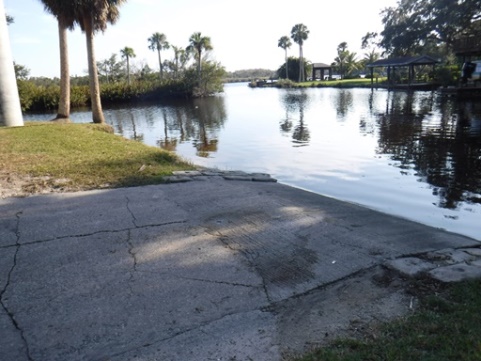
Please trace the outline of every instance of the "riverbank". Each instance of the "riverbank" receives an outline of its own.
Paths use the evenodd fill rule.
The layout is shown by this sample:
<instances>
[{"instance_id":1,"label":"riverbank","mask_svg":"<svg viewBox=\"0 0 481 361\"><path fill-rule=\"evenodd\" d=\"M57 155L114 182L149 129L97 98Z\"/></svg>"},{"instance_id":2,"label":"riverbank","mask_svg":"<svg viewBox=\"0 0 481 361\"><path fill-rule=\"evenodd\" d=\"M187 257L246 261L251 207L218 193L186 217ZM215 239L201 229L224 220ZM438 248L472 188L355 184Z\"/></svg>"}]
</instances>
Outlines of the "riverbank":
<instances>
[{"instance_id":1,"label":"riverbank","mask_svg":"<svg viewBox=\"0 0 481 361\"><path fill-rule=\"evenodd\" d=\"M445 291L445 283L426 278L423 272L412 278L385 266L386 259L394 260L446 248L473 247L478 244L473 240L282 185L249 181L254 178L236 174L228 181L217 174L185 173L196 180L191 182L130 188L124 186L162 183L175 170L195 168L168 153L111 134L109 127L86 124L57 124L49 123L18 128L0 128L1 169L17 176L49 177L22 189L23 195L45 191L59 194L0 201L1 245L1 323L6 360L53 359L58 354L73 360L79 357L95 359L130 360L136 355L148 358L195 360L211 357L274 360L304 351L313 346L328 344L339 336L380 339L378 346L387 349L378 327L380 322L413 314L424 296L438 293L441 297L425 305L427 312L450 323L467 325L459 329L438 328L434 322L426 324L430 333L464 340L466 348L456 347L448 359L469 360L464 350L476 350L476 338L466 338L466 333L480 334L468 321L480 323L470 311L458 314L454 303L465 305ZM404 337L416 336L420 341L420 353L434 354L438 345L421 336L426 331L395 323L392 327ZM469 293L479 306L479 288L470 285L474 291ZM82 188L103 190L69 193ZM304 360L321 359L313 354ZM386 360L381 353L376 360Z\"/></svg>"}]
</instances>

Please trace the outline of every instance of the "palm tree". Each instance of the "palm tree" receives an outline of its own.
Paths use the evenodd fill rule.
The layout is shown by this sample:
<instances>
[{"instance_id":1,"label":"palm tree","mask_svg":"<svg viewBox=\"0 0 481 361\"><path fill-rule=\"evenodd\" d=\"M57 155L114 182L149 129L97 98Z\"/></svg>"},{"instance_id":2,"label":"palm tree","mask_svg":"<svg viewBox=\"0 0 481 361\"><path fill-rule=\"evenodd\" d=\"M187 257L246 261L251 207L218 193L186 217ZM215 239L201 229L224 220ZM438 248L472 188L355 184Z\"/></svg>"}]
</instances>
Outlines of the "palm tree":
<instances>
[{"instance_id":1,"label":"palm tree","mask_svg":"<svg viewBox=\"0 0 481 361\"><path fill-rule=\"evenodd\" d=\"M60 96L58 109L56 119L68 119L70 115L70 79L68 53L67 30L72 30L75 25L75 9L64 0L40 0L43 4L45 10L57 18L59 35L60 61Z\"/></svg>"},{"instance_id":2,"label":"palm tree","mask_svg":"<svg viewBox=\"0 0 481 361\"><path fill-rule=\"evenodd\" d=\"M294 26L291 31L291 37L295 43L299 44L299 83L305 80L304 68L303 51L303 45L304 41L308 38L309 31L305 25L300 23Z\"/></svg>"},{"instance_id":3,"label":"palm tree","mask_svg":"<svg viewBox=\"0 0 481 361\"><path fill-rule=\"evenodd\" d=\"M278 43L278 47L280 47L285 50L285 54L286 72L286 79L288 79L288 64L287 49L291 47L292 44L288 36L283 36L279 39Z\"/></svg>"},{"instance_id":4,"label":"palm tree","mask_svg":"<svg viewBox=\"0 0 481 361\"><path fill-rule=\"evenodd\" d=\"M196 55L197 65L198 84L200 85L201 81L201 70L202 52L203 50L207 51L213 49L210 37L202 36L201 32L194 32L189 39L189 44L190 44L187 48L188 51L194 51Z\"/></svg>"},{"instance_id":5,"label":"palm tree","mask_svg":"<svg viewBox=\"0 0 481 361\"><path fill-rule=\"evenodd\" d=\"M11 53L10 43L8 33L7 19L4 10L3 0L0 0L0 125L11 126L23 126L23 120L14 69L14 65Z\"/></svg>"},{"instance_id":6,"label":"palm tree","mask_svg":"<svg viewBox=\"0 0 481 361\"><path fill-rule=\"evenodd\" d=\"M14 18L12 16L6 15L7 26L8 25L13 24L14 22Z\"/></svg>"},{"instance_id":7,"label":"palm tree","mask_svg":"<svg viewBox=\"0 0 481 361\"><path fill-rule=\"evenodd\" d=\"M135 54L133 49L129 47L126 47L120 50L122 58L126 59L127 67L127 75L128 83L130 86L130 58L132 58L136 57L136 54Z\"/></svg>"},{"instance_id":8,"label":"palm tree","mask_svg":"<svg viewBox=\"0 0 481 361\"><path fill-rule=\"evenodd\" d=\"M181 69L183 64L185 64L186 63L182 60L186 58L185 52L187 51L182 48L183 47L172 46L172 48L174 52L174 77L177 78L179 69Z\"/></svg>"},{"instance_id":9,"label":"palm tree","mask_svg":"<svg viewBox=\"0 0 481 361\"><path fill-rule=\"evenodd\" d=\"M360 69L360 64L357 60L356 57L358 55L354 52L348 52L348 53L345 60L345 66L346 74L351 75L353 71Z\"/></svg>"},{"instance_id":10,"label":"palm tree","mask_svg":"<svg viewBox=\"0 0 481 361\"><path fill-rule=\"evenodd\" d=\"M94 47L94 34L98 31L105 31L108 23L114 24L119 16L118 6L126 2L126 0L78 0L72 5L75 9L75 15L76 19L86 36L88 59L89 80L93 122L96 123L104 123L105 121L102 109L100 95L100 90ZM74 2L67 2L71 4Z\"/></svg>"},{"instance_id":11,"label":"palm tree","mask_svg":"<svg viewBox=\"0 0 481 361\"><path fill-rule=\"evenodd\" d=\"M335 62L339 69L339 74L340 72L341 79L344 79L344 74L345 72L344 67L346 60L349 55L349 53L347 49L347 42L343 42L338 45L337 52L338 56L335 58Z\"/></svg>"},{"instance_id":12,"label":"palm tree","mask_svg":"<svg viewBox=\"0 0 481 361\"><path fill-rule=\"evenodd\" d=\"M162 81L163 77L163 68L161 58L161 50L164 50L169 49L170 46L166 39L166 38L165 34L157 32L153 34L152 35L152 36L148 38L149 44L149 49L153 50L153 51L157 50L158 54L158 58L160 71L160 78Z\"/></svg>"},{"instance_id":13,"label":"palm tree","mask_svg":"<svg viewBox=\"0 0 481 361\"><path fill-rule=\"evenodd\" d=\"M380 56L380 54L374 49L373 49L369 52L364 54L364 57L362 61L364 66L366 66L370 64L375 62L375 61L379 60Z\"/></svg>"}]
</instances>

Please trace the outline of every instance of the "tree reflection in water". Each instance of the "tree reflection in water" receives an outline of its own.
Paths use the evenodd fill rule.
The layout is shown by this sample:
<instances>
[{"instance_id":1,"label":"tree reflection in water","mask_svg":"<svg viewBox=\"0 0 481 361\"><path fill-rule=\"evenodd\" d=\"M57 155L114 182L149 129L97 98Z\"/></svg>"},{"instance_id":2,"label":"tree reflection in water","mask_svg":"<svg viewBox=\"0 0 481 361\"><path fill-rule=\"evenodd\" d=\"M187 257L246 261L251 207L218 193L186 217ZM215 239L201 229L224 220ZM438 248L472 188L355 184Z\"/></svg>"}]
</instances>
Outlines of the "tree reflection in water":
<instances>
[{"instance_id":1,"label":"tree reflection in water","mask_svg":"<svg viewBox=\"0 0 481 361\"><path fill-rule=\"evenodd\" d=\"M310 100L308 93L304 90L287 90L281 93L281 101L285 108L286 114L285 118L280 123L280 128L283 133L290 133L292 130L292 139L295 147L305 146L309 144L310 138L310 132L304 120L304 112L307 110ZM293 128L293 122L292 122L289 114L299 112L298 124Z\"/></svg>"},{"instance_id":2,"label":"tree reflection in water","mask_svg":"<svg viewBox=\"0 0 481 361\"><path fill-rule=\"evenodd\" d=\"M457 209L461 203L481 203L479 195L481 191L481 105L475 101L458 101L448 98L429 96L420 97L417 93L391 92L387 100L385 113L379 113L376 117L379 127L378 154L387 154L396 162L395 166L401 168L401 174L407 174L413 170L420 181L426 182L432 186L433 193L439 200L436 205L442 208ZM361 123L361 130L367 126ZM433 109L440 113L433 114Z\"/></svg>"},{"instance_id":3,"label":"tree reflection in water","mask_svg":"<svg viewBox=\"0 0 481 361\"><path fill-rule=\"evenodd\" d=\"M209 157L211 153L216 152L218 147L218 134L227 119L227 115L224 98L219 96L205 98L185 100L175 100L153 105L141 105L136 107L108 110L115 133L134 140L144 141L145 135L139 132L138 129L145 129L146 124L150 129L163 129L154 143L162 148L171 151L176 151L179 144L190 143L195 147L197 156Z\"/></svg>"},{"instance_id":4,"label":"tree reflection in water","mask_svg":"<svg viewBox=\"0 0 481 361\"><path fill-rule=\"evenodd\" d=\"M223 97L210 97L208 98L194 99L167 107L162 108L163 113L164 133L156 143L161 147L168 150L175 150L178 144L185 142L191 142L196 149L196 154L201 157L209 157L211 153L216 152L218 147L218 133L225 123L227 116L224 99Z\"/></svg>"},{"instance_id":5,"label":"tree reflection in water","mask_svg":"<svg viewBox=\"0 0 481 361\"><path fill-rule=\"evenodd\" d=\"M337 115L339 120L343 120L346 118L346 114L350 111L353 105L353 98L352 89L339 89L339 90L336 102L336 107Z\"/></svg>"},{"instance_id":6,"label":"tree reflection in water","mask_svg":"<svg viewBox=\"0 0 481 361\"><path fill-rule=\"evenodd\" d=\"M168 117L167 113L166 108L162 108L162 112L164 127L164 138L159 139L157 144L162 148L169 151L175 151L177 147L178 142L178 138L170 138L169 135L168 123L169 123Z\"/></svg>"},{"instance_id":7,"label":"tree reflection in water","mask_svg":"<svg viewBox=\"0 0 481 361\"><path fill-rule=\"evenodd\" d=\"M109 112L113 117L114 120L113 125L116 133L121 135L125 137L125 132L124 127L127 127L131 132L130 139L142 142L144 141L144 135L138 132L137 127L137 121L135 111L134 109L113 109Z\"/></svg>"}]
</instances>

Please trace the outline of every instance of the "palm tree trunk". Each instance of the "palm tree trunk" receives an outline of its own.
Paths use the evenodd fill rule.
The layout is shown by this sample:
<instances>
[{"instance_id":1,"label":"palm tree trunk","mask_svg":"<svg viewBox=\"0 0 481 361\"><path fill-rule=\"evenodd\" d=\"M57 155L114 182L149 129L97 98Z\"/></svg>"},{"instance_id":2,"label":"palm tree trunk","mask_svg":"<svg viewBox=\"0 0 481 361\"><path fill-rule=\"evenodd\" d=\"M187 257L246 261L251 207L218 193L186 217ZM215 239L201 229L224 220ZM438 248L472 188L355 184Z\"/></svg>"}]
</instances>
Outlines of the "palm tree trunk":
<instances>
[{"instance_id":1,"label":"palm tree trunk","mask_svg":"<svg viewBox=\"0 0 481 361\"><path fill-rule=\"evenodd\" d=\"M286 72L286 80L289 79L288 76L288 62L287 51L287 47L285 50L285 56Z\"/></svg>"},{"instance_id":2,"label":"palm tree trunk","mask_svg":"<svg viewBox=\"0 0 481 361\"><path fill-rule=\"evenodd\" d=\"M59 105L56 119L68 119L70 115L70 78L69 69L68 52L67 31L67 27L58 19L59 36L60 58L60 94Z\"/></svg>"},{"instance_id":3,"label":"palm tree trunk","mask_svg":"<svg viewBox=\"0 0 481 361\"><path fill-rule=\"evenodd\" d=\"M163 71L161 59L160 49L158 48L157 47L158 54L159 68L160 80L164 79L163 78Z\"/></svg>"},{"instance_id":4,"label":"palm tree trunk","mask_svg":"<svg viewBox=\"0 0 481 361\"><path fill-rule=\"evenodd\" d=\"M127 70L128 80L127 78L128 82L128 85L130 85L130 71L129 56L126 57L127 65Z\"/></svg>"},{"instance_id":5,"label":"palm tree trunk","mask_svg":"<svg viewBox=\"0 0 481 361\"><path fill-rule=\"evenodd\" d=\"M100 87L99 85L97 68L95 59L94 44L93 20L90 14L85 14L84 21L84 27L86 36L88 59L88 64L91 101L93 123L105 123L104 115L103 115L101 102L100 95Z\"/></svg>"},{"instance_id":6,"label":"palm tree trunk","mask_svg":"<svg viewBox=\"0 0 481 361\"><path fill-rule=\"evenodd\" d=\"M198 63L197 65L198 85L200 88L201 82L201 51L202 50L198 49Z\"/></svg>"},{"instance_id":7,"label":"palm tree trunk","mask_svg":"<svg viewBox=\"0 0 481 361\"><path fill-rule=\"evenodd\" d=\"M23 120L15 74L9 39L3 0L0 0L0 125L11 126L23 126Z\"/></svg>"},{"instance_id":8,"label":"palm tree trunk","mask_svg":"<svg viewBox=\"0 0 481 361\"><path fill-rule=\"evenodd\" d=\"M298 81L301 82L302 80L302 47L299 43L299 72Z\"/></svg>"}]
</instances>

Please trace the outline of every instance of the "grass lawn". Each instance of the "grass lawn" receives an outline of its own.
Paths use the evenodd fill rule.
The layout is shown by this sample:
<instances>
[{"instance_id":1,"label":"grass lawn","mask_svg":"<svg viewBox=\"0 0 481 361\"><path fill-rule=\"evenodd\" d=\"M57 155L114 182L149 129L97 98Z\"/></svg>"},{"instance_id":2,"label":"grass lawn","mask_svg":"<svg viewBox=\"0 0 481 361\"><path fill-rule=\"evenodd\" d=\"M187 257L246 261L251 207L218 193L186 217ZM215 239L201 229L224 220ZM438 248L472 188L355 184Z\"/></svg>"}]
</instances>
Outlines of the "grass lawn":
<instances>
[{"instance_id":1,"label":"grass lawn","mask_svg":"<svg viewBox=\"0 0 481 361\"><path fill-rule=\"evenodd\" d=\"M176 170L194 169L193 165L179 159L175 154L112 134L111 128L107 125L83 124L35 123L31 122L22 127L0 127L0 174L4 177L12 176L19 177L25 176L37 178L31 185L33 194L37 186L42 187L41 182L51 183L42 186L55 186L57 180L62 179L62 187L71 190L130 186L161 183L163 177Z\"/></svg>"},{"instance_id":2,"label":"grass lawn","mask_svg":"<svg viewBox=\"0 0 481 361\"><path fill-rule=\"evenodd\" d=\"M354 87L367 86L371 86L371 79L365 78L359 78L355 79L334 80L326 81L310 81L299 84L299 86L304 87L320 86L333 87ZM379 78L378 81L380 83L387 79L383 78ZM374 80L374 85L376 85L376 80Z\"/></svg>"},{"instance_id":3,"label":"grass lawn","mask_svg":"<svg viewBox=\"0 0 481 361\"><path fill-rule=\"evenodd\" d=\"M438 294L433 290L431 295L422 297L420 309L405 319L389 323L383 326L367 340L340 340L327 347L322 348L297 360L298 361L452 361L456 360L471 361L481 361L481 280L453 284Z\"/></svg>"}]
</instances>

